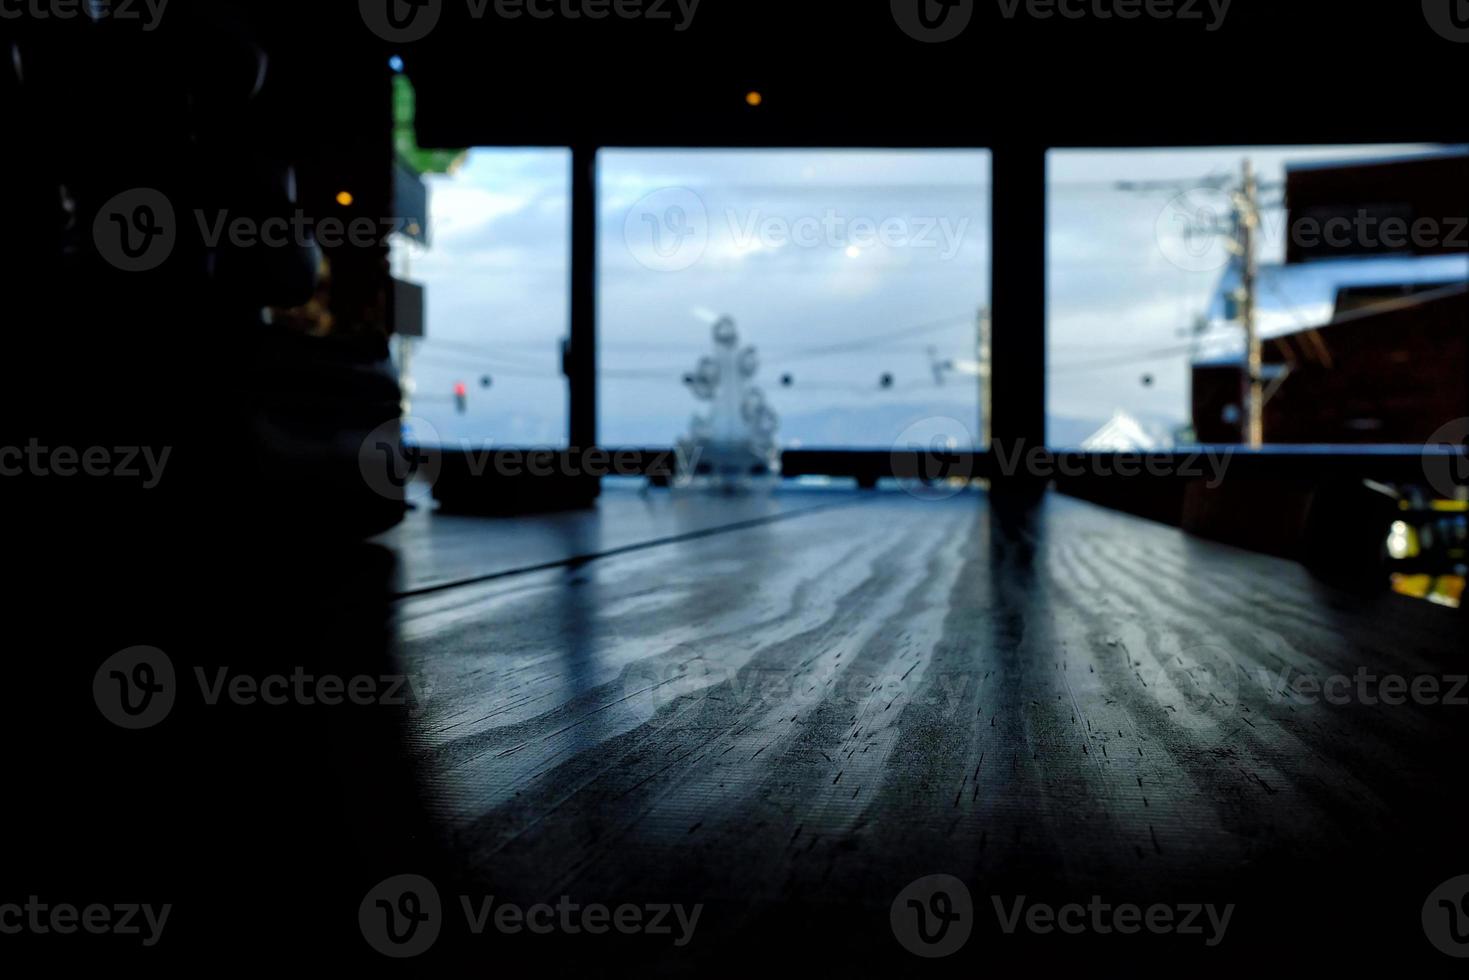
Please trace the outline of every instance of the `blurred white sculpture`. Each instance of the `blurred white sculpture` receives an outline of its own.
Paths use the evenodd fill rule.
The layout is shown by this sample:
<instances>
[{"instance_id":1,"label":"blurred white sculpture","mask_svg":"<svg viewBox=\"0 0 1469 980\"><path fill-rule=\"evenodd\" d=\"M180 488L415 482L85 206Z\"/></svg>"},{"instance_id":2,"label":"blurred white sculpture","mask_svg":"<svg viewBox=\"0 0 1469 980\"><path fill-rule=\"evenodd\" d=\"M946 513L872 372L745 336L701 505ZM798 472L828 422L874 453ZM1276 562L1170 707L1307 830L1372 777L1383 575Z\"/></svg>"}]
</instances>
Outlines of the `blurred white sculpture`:
<instances>
[{"instance_id":1,"label":"blurred white sculpture","mask_svg":"<svg viewBox=\"0 0 1469 980\"><path fill-rule=\"evenodd\" d=\"M773 484L778 477L779 455L775 439L779 420L753 379L760 367L755 347L738 348L738 334L733 320L724 316L713 325L714 355L703 357L694 371L683 379L696 399L711 403L708 415L694 414L688 435L678 442L679 484L685 486L693 485L728 491L748 490Z\"/></svg>"}]
</instances>

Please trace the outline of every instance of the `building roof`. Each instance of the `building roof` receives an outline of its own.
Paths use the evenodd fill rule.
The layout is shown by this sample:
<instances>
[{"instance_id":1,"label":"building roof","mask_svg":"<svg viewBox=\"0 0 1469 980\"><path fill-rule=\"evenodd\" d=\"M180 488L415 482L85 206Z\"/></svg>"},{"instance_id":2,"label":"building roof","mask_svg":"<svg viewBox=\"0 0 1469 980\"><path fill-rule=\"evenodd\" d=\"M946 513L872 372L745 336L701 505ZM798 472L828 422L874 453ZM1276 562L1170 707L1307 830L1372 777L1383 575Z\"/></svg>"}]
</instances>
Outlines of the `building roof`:
<instances>
[{"instance_id":1,"label":"building roof","mask_svg":"<svg viewBox=\"0 0 1469 980\"><path fill-rule=\"evenodd\" d=\"M1338 291L1350 287L1469 283L1469 255L1391 256L1365 256L1292 265L1268 265L1258 268L1257 328L1263 340L1328 325L1333 319ZM1222 276L1206 314L1211 328L1202 336L1196 364L1237 363L1243 356L1243 336L1236 323L1226 320L1228 297L1240 288L1241 273L1237 263L1232 263Z\"/></svg>"},{"instance_id":2,"label":"building roof","mask_svg":"<svg viewBox=\"0 0 1469 980\"><path fill-rule=\"evenodd\" d=\"M1327 170L1402 163L1406 162L1469 156L1469 144L1451 144L1432 149L1389 156L1350 158L1337 158L1299 161L1287 163L1285 167L1287 173L1294 171Z\"/></svg>"}]
</instances>

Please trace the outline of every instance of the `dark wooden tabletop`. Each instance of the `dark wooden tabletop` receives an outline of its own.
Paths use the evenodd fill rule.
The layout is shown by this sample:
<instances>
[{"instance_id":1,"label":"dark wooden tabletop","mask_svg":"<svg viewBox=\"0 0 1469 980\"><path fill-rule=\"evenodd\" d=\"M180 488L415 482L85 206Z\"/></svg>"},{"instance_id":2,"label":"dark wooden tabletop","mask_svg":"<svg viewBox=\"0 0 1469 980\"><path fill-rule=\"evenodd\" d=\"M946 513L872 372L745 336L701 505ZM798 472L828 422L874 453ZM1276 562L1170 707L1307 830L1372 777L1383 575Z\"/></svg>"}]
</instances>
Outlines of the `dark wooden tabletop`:
<instances>
[{"instance_id":1,"label":"dark wooden tabletop","mask_svg":"<svg viewBox=\"0 0 1469 980\"><path fill-rule=\"evenodd\" d=\"M496 521L417 513L397 532L371 543L312 547L287 534L157 536L138 524L136 545L23 548L65 605L18 604L6 702L7 840L0 905L17 900L173 903L167 938L153 953L179 961L384 963L361 929L358 907L384 879L414 873L434 881L444 905L443 937L415 964L427 971L577 976L702 974L977 975L1047 965L1142 972L1347 968L1387 951L1414 977L1461 967L1429 942L1424 907L1441 930L1455 917L1429 896L1469 868L1465 839L1466 649L1463 613L1389 594L1356 597L1321 583L1296 564L1215 544L1059 495L1026 502L968 492L945 500L816 490L735 499L609 489L594 512ZM697 927L684 945L668 934L472 931L464 911L496 903L699 908ZM167 654L178 682L170 714L154 727L129 731L108 720L94 684L109 656L141 643ZM1223 935L1013 928L1014 909L1125 907L1229 910ZM965 944L941 961L910 953L913 885L933 912L933 875L968 912ZM216 678L257 682L300 677L367 682L365 703L294 695L277 704L221 693ZM47 936L0 937L0 957L19 944L51 958L64 948ZM63 947L115 953L110 936Z\"/></svg>"},{"instance_id":2,"label":"dark wooden tabletop","mask_svg":"<svg viewBox=\"0 0 1469 980\"><path fill-rule=\"evenodd\" d=\"M897 494L826 495L817 506L695 537L643 538L641 547L405 597L395 603L396 656L431 692L409 726L408 743L445 850L466 881L507 898L706 903L698 944L648 957L657 964L714 964L776 938L825 936L842 949L806 948L820 961L850 965L902 953L887 922L890 903L914 878L947 873L967 883L979 912L971 969L1005 941L1011 950L1131 957L1144 950L1225 957L1291 940L1341 953L1364 941L1425 944L1418 916L1425 897L1442 880L1468 871L1461 813L1466 703L1463 617L1389 594L1364 599L1331 590L1294 564L1191 538L1175 530L1053 495L1034 507L999 506L978 493L931 501ZM1236 903L1230 945L1106 943L1097 938L1003 935L991 899L1023 895L1051 900Z\"/></svg>"}]
</instances>

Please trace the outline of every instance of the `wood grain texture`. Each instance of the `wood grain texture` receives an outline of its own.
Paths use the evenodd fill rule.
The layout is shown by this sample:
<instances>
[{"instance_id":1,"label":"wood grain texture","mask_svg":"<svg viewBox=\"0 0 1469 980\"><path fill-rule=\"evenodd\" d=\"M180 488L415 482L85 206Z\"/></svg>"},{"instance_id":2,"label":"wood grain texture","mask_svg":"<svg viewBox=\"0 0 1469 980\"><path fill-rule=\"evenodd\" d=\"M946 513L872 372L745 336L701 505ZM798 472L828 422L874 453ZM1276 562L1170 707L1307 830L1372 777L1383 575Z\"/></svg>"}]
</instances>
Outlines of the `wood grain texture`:
<instances>
[{"instance_id":1,"label":"wood grain texture","mask_svg":"<svg viewBox=\"0 0 1469 980\"><path fill-rule=\"evenodd\" d=\"M422 494L402 524L374 539L401 559L393 589L401 595L452 586L470 579L488 578L644 546L797 513L831 504L830 495L797 491L765 496L703 498L633 490L626 481L606 488L595 509L546 514L533 517L481 517L436 513L431 499Z\"/></svg>"},{"instance_id":2,"label":"wood grain texture","mask_svg":"<svg viewBox=\"0 0 1469 980\"><path fill-rule=\"evenodd\" d=\"M968 494L944 502L874 495L779 522L405 600L397 608L398 654L406 670L427 677L433 692L413 726L411 746L447 847L471 879L528 902L568 894L596 901L703 901L715 909L692 956L713 962L798 920L838 931L854 961L892 952L886 904L916 876L954 873L980 896L1021 894L1142 901L1241 901L1238 934L1262 942L1315 921L1321 902L1341 901L1329 922L1415 921L1424 894L1441 880L1467 869L1456 828L1464 706L1310 702L1286 689L1304 677L1352 676L1360 669L1410 678L1464 674L1462 617L1387 595L1366 601L1329 590L1293 564L1192 539L1176 531L1059 497L1017 514Z\"/></svg>"}]
</instances>

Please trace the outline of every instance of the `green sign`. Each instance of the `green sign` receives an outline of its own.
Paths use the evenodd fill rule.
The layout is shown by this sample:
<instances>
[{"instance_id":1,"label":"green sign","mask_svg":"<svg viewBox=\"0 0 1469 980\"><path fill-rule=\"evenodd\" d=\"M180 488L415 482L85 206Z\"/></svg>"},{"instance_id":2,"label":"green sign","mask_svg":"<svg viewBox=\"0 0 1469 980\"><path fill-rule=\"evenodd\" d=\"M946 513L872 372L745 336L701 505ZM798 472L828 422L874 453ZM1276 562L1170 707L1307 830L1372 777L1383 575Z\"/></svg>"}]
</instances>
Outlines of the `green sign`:
<instances>
[{"instance_id":1,"label":"green sign","mask_svg":"<svg viewBox=\"0 0 1469 980\"><path fill-rule=\"evenodd\" d=\"M451 174L462 164L468 151L461 149L453 150L423 149L418 145L415 128L416 106L416 92L410 80L405 74L399 73L393 77L394 118L395 122L394 140L398 157L420 174L438 173Z\"/></svg>"}]
</instances>

